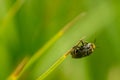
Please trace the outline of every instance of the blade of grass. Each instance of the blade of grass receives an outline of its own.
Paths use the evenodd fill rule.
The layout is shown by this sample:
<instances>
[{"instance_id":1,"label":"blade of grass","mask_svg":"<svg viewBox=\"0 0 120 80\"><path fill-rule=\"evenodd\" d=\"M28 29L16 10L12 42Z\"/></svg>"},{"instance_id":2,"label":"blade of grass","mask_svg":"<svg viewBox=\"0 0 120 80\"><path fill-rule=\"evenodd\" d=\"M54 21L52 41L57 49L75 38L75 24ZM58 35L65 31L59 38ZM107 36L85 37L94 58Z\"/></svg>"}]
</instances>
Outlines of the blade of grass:
<instances>
[{"instance_id":1,"label":"blade of grass","mask_svg":"<svg viewBox=\"0 0 120 80\"><path fill-rule=\"evenodd\" d=\"M72 50L70 50L67 52L54 63L50 68L39 77L35 80L42 80L46 77L54 70L65 60L67 56L70 52Z\"/></svg>"},{"instance_id":2,"label":"blade of grass","mask_svg":"<svg viewBox=\"0 0 120 80\"><path fill-rule=\"evenodd\" d=\"M39 59L42 54L43 53L57 40L69 29L72 25L85 15L84 11L83 13L82 13L79 15L74 19L66 25L62 28L64 29L62 29L52 38L50 39L52 40L50 40L40 49L34 54L28 62L27 64L26 62L26 64L22 70L21 69L20 73L13 77L15 78L16 76L16 79L19 79L24 72L35 62ZM11 75L11 77L12 77L12 76Z\"/></svg>"},{"instance_id":3,"label":"blade of grass","mask_svg":"<svg viewBox=\"0 0 120 80\"><path fill-rule=\"evenodd\" d=\"M10 9L5 16L2 21L1 24L2 27L0 27L1 32L4 31L5 27L8 25L11 20L19 10L22 6L24 4L24 0L17 0Z\"/></svg>"},{"instance_id":4,"label":"blade of grass","mask_svg":"<svg viewBox=\"0 0 120 80\"><path fill-rule=\"evenodd\" d=\"M15 70L10 76L10 78L9 76L7 80L16 80L16 75L18 75L23 68L27 62L29 58L30 57L25 57Z\"/></svg>"},{"instance_id":5,"label":"blade of grass","mask_svg":"<svg viewBox=\"0 0 120 80\"><path fill-rule=\"evenodd\" d=\"M66 59L67 55L69 55L73 49L72 47L69 51L68 51L55 62L50 68L39 77L35 80L43 80L45 78L54 70ZM86 37L83 37L79 40L81 40ZM77 46L80 42L80 41L76 44Z\"/></svg>"}]
</instances>

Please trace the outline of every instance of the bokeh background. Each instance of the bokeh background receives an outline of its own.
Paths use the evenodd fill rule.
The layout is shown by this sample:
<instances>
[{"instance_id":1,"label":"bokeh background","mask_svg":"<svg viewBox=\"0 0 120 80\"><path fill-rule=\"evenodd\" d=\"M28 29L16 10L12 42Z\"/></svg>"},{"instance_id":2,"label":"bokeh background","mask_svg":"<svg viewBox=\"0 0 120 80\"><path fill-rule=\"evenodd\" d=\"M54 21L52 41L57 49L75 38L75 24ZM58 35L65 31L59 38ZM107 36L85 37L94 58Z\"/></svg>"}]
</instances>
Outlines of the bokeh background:
<instances>
[{"instance_id":1,"label":"bokeh background","mask_svg":"<svg viewBox=\"0 0 120 80\"><path fill-rule=\"evenodd\" d=\"M120 0L0 0L0 80L6 80L16 68L25 56L29 56L30 57L34 55L42 46L56 35L58 31L60 31L64 26L75 18L75 17L84 12L85 16L83 17L73 25L56 41L45 51L43 55L40 56L40 59L35 62L32 66L21 78L21 80L34 80L48 69L52 64L78 41L82 36L87 36L86 40L89 42L93 42L96 38L95 46L96 44L96 49L92 55L88 57L80 59L74 59L69 55L58 68L53 71L50 75L45 78L45 80L120 80Z\"/></svg>"}]
</instances>

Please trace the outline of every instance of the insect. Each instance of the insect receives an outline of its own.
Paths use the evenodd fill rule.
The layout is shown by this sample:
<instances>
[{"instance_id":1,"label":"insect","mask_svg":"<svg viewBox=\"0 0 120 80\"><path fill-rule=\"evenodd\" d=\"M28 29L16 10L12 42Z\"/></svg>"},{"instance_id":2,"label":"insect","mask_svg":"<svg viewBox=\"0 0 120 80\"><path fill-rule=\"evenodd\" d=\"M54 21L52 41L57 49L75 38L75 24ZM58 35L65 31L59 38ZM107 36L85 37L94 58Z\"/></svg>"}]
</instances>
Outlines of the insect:
<instances>
[{"instance_id":1,"label":"insect","mask_svg":"<svg viewBox=\"0 0 120 80\"><path fill-rule=\"evenodd\" d=\"M71 51L72 58L80 58L88 56L93 52L95 48L95 44L93 43L89 43L82 40L80 40L77 45L74 46ZM80 46L80 44L81 44L81 45Z\"/></svg>"}]
</instances>

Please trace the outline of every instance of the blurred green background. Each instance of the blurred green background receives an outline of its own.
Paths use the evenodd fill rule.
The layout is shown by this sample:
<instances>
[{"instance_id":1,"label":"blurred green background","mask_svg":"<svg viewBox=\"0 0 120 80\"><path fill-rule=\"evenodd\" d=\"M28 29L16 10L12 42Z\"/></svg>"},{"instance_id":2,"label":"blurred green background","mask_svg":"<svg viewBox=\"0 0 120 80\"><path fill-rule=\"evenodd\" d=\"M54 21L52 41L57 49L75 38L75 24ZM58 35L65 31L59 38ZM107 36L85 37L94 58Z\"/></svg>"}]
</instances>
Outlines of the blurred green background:
<instances>
[{"instance_id":1,"label":"blurred green background","mask_svg":"<svg viewBox=\"0 0 120 80\"><path fill-rule=\"evenodd\" d=\"M49 40L60 30L68 23L81 13L84 12L86 13L86 16L81 19L75 23L72 27L69 28L63 36L58 39L50 48L45 51L43 55L41 55L39 60L25 73L21 79L22 80L34 80L44 72L61 56L69 49L74 46L77 41L83 36L87 36L87 41L93 42L94 39L96 39L96 48L94 52L91 56L85 58L79 59L74 59L69 56L65 60L61 65L48 76L44 79L47 80L120 80L120 51L119 47L120 43L120 1L116 0L0 0L0 80L6 80L15 69L25 56L32 56Z\"/></svg>"}]
</instances>

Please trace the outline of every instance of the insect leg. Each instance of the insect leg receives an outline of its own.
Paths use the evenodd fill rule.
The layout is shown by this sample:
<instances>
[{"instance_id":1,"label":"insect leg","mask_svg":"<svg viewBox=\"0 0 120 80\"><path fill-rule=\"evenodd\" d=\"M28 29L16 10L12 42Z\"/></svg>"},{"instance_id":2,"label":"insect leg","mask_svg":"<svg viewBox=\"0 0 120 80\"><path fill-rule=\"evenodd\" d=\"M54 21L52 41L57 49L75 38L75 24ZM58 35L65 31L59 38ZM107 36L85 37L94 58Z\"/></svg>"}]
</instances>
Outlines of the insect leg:
<instances>
[{"instance_id":1,"label":"insect leg","mask_svg":"<svg viewBox=\"0 0 120 80\"><path fill-rule=\"evenodd\" d=\"M85 45L83 40L80 40L80 41L84 47L84 45Z\"/></svg>"}]
</instances>

